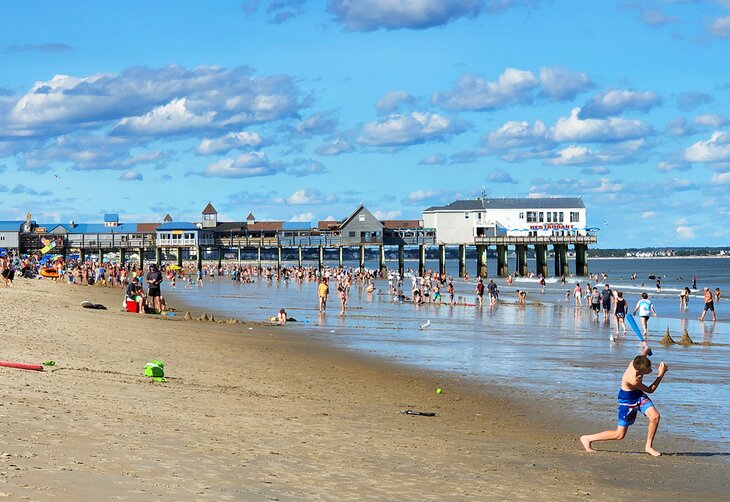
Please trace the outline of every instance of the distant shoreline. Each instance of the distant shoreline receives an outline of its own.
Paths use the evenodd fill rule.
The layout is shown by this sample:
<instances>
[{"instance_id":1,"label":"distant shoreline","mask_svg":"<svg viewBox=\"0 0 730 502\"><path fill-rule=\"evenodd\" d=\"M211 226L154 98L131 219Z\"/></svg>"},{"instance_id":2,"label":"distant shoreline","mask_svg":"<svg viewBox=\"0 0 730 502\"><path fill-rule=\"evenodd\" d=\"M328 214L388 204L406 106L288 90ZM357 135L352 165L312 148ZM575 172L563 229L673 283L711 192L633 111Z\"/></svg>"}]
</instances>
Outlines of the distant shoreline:
<instances>
[{"instance_id":1,"label":"distant shoreline","mask_svg":"<svg viewBox=\"0 0 730 502\"><path fill-rule=\"evenodd\" d=\"M636 259L646 260L657 259L671 259L669 260L678 259L725 259L730 258L730 255L725 255L689 256L635 256L613 257L592 256L591 257L589 253L589 260L613 260Z\"/></svg>"}]
</instances>

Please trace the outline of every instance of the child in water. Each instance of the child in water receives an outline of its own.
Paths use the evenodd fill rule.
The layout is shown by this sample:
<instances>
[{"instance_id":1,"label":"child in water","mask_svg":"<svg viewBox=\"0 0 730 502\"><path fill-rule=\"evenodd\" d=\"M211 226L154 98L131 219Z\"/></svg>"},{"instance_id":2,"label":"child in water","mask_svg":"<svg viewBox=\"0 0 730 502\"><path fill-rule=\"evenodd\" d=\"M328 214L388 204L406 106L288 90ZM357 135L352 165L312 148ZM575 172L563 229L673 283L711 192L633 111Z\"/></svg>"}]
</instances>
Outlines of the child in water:
<instances>
[{"instance_id":1,"label":"child in water","mask_svg":"<svg viewBox=\"0 0 730 502\"><path fill-rule=\"evenodd\" d=\"M652 372L651 361L646 357L649 352L648 346L637 356L630 363L623 376L618 396L618 425L616 430L608 430L594 434L581 436L580 441L587 452L593 453L592 443L597 441L620 440L624 438L628 429L634 422L640 410L649 420L645 451L653 456L661 456L660 452L653 447L653 442L659 425L660 415L650 398L645 394L651 394L656 390L668 369L664 362L659 364L658 376L650 386L646 386L643 382L643 377Z\"/></svg>"}]
</instances>

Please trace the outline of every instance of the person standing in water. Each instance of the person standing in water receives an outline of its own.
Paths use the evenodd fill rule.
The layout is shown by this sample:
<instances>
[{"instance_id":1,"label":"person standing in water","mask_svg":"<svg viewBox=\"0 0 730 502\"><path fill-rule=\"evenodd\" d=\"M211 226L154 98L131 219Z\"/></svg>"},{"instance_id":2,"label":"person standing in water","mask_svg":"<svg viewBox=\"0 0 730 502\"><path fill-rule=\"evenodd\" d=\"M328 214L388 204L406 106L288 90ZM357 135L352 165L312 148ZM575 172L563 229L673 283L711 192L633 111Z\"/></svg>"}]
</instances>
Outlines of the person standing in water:
<instances>
[{"instance_id":1,"label":"person standing in water","mask_svg":"<svg viewBox=\"0 0 730 502\"><path fill-rule=\"evenodd\" d=\"M651 315L657 316L652 303L648 298L648 293L643 292L640 299L637 304L633 313L636 314L638 311L641 321L644 341L643 342L644 346L646 346L648 334L648 321Z\"/></svg>"}]
</instances>

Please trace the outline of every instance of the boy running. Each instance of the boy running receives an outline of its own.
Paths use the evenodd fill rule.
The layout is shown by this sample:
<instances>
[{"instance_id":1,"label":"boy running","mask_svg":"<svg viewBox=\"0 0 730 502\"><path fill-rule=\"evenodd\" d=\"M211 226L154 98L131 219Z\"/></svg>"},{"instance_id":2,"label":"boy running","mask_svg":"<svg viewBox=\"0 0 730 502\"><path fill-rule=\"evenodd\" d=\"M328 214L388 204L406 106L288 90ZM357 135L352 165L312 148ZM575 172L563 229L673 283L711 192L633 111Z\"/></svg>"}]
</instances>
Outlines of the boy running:
<instances>
[{"instance_id":1,"label":"boy running","mask_svg":"<svg viewBox=\"0 0 730 502\"><path fill-rule=\"evenodd\" d=\"M618 425L616 430L608 430L594 434L581 436L580 441L587 452L593 453L592 443L596 441L619 440L624 438L628 429L634 422L640 410L649 420L645 451L653 456L661 456L660 452L653 448L653 443L660 420L660 414L650 399L646 394L651 394L656 390L668 369L664 362L659 364L658 376L650 386L646 386L643 382L643 376L652 373L651 362L646 356L649 350L645 348L642 353L634 358L624 373L618 395Z\"/></svg>"}]
</instances>

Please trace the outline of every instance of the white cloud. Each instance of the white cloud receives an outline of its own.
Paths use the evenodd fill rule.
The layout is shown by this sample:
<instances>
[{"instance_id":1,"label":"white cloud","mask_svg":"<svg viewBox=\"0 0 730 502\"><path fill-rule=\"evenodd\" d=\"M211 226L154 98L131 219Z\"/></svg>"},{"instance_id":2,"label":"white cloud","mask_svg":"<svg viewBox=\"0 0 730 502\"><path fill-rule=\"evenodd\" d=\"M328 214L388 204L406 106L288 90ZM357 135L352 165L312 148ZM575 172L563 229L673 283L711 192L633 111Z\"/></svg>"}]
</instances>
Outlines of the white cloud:
<instances>
[{"instance_id":1,"label":"white cloud","mask_svg":"<svg viewBox=\"0 0 730 502\"><path fill-rule=\"evenodd\" d=\"M338 139L322 145L316 148L315 153L322 156L335 156L340 154L350 152L354 150L351 144L345 140L337 138Z\"/></svg>"},{"instance_id":2,"label":"white cloud","mask_svg":"<svg viewBox=\"0 0 730 502\"><path fill-rule=\"evenodd\" d=\"M460 78L453 90L442 93L434 93L432 101L445 109L462 111L466 110L473 111L480 111L491 110L508 105L531 102L533 98L533 91L538 87L538 80L532 72L508 67L498 78L496 82L490 82L471 75L465 75Z\"/></svg>"},{"instance_id":3,"label":"white cloud","mask_svg":"<svg viewBox=\"0 0 730 502\"><path fill-rule=\"evenodd\" d=\"M709 28L709 32L716 37L721 38L730 39L730 16L717 17L710 25Z\"/></svg>"},{"instance_id":4,"label":"white cloud","mask_svg":"<svg viewBox=\"0 0 730 502\"><path fill-rule=\"evenodd\" d=\"M678 225L675 230L678 238L682 240L691 240L695 238L694 228L689 226L683 225Z\"/></svg>"},{"instance_id":5,"label":"white cloud","mask_svg":"<svg viewBox=\"0 0 730 502\"><path fill-rule=\"evenodd\" d=\"M221 137L210 139L203 139L197 149L197 152L201 154L211 154L224 153L234 149L238 149L250 147L257 147L263 142L260 134L243 131L241 132L232 132Z\"/></svg>"},{"instance_id":6,"label":"white cloud","mask_svg":"<svg viewBox=\"0 0 730 502\"><path fill-rule=\"evenodd\" d=\"M579 94L588 90L594 86L590 79L585 73L579 72L574 72L570 70L561 68L540 68L540 74L541 90L540 95L555 100L570 100Z\"/></svg>"},{"instance_id":7,"label":"white cloud","mask_svg":"<svg viewBox=\"0 0 730 502\"><path fill-rule=\"evenodd\" d=\"M274 202L279 204L284 203L290 205L305 205L328 204L334 203L338 201L338 197L334 194L326 194L318 190L309 188L304 188L293 192L290 196L274 198Z\"/></svg>"},{"instance_id":8,"label":"white cloud","mask_svg":"<svg viewBox=\"0 0 730 502\"><path fill-rule=\"evenodd\" d=\"M693 123L695 124L712 128L718 128L723 126L728 123L728 120L724 117L718 114L707 114L703 115L699 115L693 119Z\"/></svg>"},{"instance_id":9,"label":"white cloud","mask_svg":"<svg viewBox=\"0 0 730 502\"><path fill-rule=\"evenodd\" d=\"M402 29L423 29L445 24L461 17L478 15L483 8L483 0L401 0L397 1L381 0L328 0L328 11L334 16L336 21L344 25L350 31L373 31L381 28L389 30Z\"/></svg>"},{"instance_id":10,"label":"white cloud","mask_svg":"<svg viewBox=\"0 0 730 502\"><path fill-rule=\"evenodd\" d=\"M291 167L287 170L287 174L297 177L304 177L306 176L323 174L327 173L327 169L324 165L319 162L315 161L303 161L303 164Z\"/></svg>"},{"instance_id":11,"label":"white cloud","mask_svg":"<svg viewBox=\"0 0 730 502\"><path fill-rule=\"evenodd\" d=\"M142 181L143 177L142 173L136 170L129 170L124 172L120 175L119 180L126 181Z\"/></svg>"},{"instance_id":12,"label":"white cloud","mask_svg":"<svg viewBox=\"0 0 730 502\"><path fill-rule=\"evenodd\" d=\"M569 117L560 117L552 130L552 138L558 142L611 142L638 139L652 134L651 127L641 121L614 117L603 119L580 119L580 108L574 108L571 112Z\"/></svg>"},{"instance_id":13,"label":"white cloud","mask_svg":"<svg viewBox=\"0 0 730 502\"><path fill-rule=\"evenodd\" d=\"M397 210L381 211L383 210L374 210L373 215L379 220L391 220L400 219L402 215L402 212Z\"/></svg>"},{"instance_id":14,"label":"white cloud","mask_svg":"<svg viewBox=\"0 0 730 502\"><path fill-rule=\"evenodd\" d=\"M692 162L717 162L730 160L730 133L719 131L712 132L711 139L704 141L698 141L685 150L684 155L685 160Z\"/></svg>"},{"instance_id":15,"label":"white cloud","mask_svg":"<svg viewBox=\"0 0 730 502\"><path fill-rule=\"evenodd\" d=\"M655 218L658 217L658 213L654 211L646 211L641 214L641 219L646 220L650 220Z\"/></svg>"},{"instance_id":16,"label":"white cloud","mask_svg":"<svg viewBox=\"0 0 730 502\"><path fill-rule=\"evenodd\" d=\"M115 128L113 132L120 135L145 136L161 136L206 129L210 127L216 114L212 111L199 115L193 113L187 108L187 98L173 100L165 105L157 107L142 116L126 118L122 119Z\"/></svg>"},{"instance_id":17,"label":"white cloud","mask_svg":"<svg viewBox=\"0 0 730 502\"><path fill-rule=\"evenodd\" d=\"M368 123L363 127L362 134L358 139L359 144L371 146L407 146L432 141L444 140L449 137L465 131L465 126L461 123L439 114L423 112L414 112L406 115L391 115L381 121Z\"/></svg>"},{"instance_id":18,"label":"white cloud","mask_svg":"<svg viewBox=\"0 0 730 502\"><path fill-rule=\"evenodd\" d=\"M288 221L293 222L311 222L314 220L315 216L312 212L307 212L298 214L292 216Z\"/></svg>"},{"instance_id":19,"label":"white cloud","mask_svg":"<svg viewBox=\"0 0 730 502\"><path fill-rule=\"evenodd\" d=\"M242 154L233 159L229 158L222 159L206 166L201 174L206 177L239 178L262 176L273 175L280 171L280 168L271 164L264 152L251 152Z\"/></svg>"},{"instance_id":20,"label":"white cloud","mask_svg":"<svg viewBox=\"0 0 730 502\"><path fill-rule=\"evenodd\" d=\"M418 163L424 165L442 165L447 164L448 160L446 156L442 154L434 153L428 155Z\"/></svg>"},{"instance_id":21,"label":"white cloud","mask_svg":"<svg viewBox=\"0 0 730 502\"><path fill-rule=\"evenodd\" d=\"M645 140L639 139L615 144L600 150L594 150L585 146L571 145L562 149L557 151L557 157L552 158L545 160L545 164L550 165L584 165L607 164L621 164L634 159L641 148L645 146Z\"/></svg>"},{"instance_id":22,"label":"white cloud","mask_svg":"<svg viewBox=\"0 0 730 502\"><path fill-rule=\"evenodd\" d=\"M406 198L406 201L410 203L420 203L431 200L436 200L442 198L447 193L442 190L418 190L409 193Z\"/></svg>"},{"instance_id":23,"label":"white cloud","mask_svg":"<svg viewBox=\"0 0 730 502\"><path fill-rule=\"evenodd\" d=\"M338 121L335 117L325 113L317 113L299 122L296 126L297 133L304 135L327 134L333 131L337 126Z\"/></svg>"},{"instance_id":24,"label":"white cloud","mask_svg":"<svg viewBox=\"0 0 730 502\"><path fill-rule=\"evenodd\" d=\"M545 125L542 121L537 120L532 126L527 121L511 121L507 122L495 131L491 132L484 138L486 143L491 149L500 150L510 149L522 147L531 147L537 145L545 144L548 140L548 131Z\"/></svg>"},{"instance_id":25,"label":"white cloud","mask_svg":"<svg viewBox=\"0 0 730 502\"><path fill-rule=\"evenodd\" d=\"M503 170L498 168L491 170L487 176L487 180L489 183L504 184L516 184L517 182L512 178L510 174Z\"/></svg>"},{"instance_id":26,"label":"white cloud","mask_svg":"<svg viewBox=\"0 0 730 502\"><path fill-rule=\"evenodd\" d=\"M603 93L595 95L592 99L585 103L580 112L580 119L593 118L603 118L618 115L628 110L634 110L647 111L653 107L661 103L661 99L656 93L649 91L619 90L611 90Z\"/></svg>"},{"instance_id":27,"label":"white cloud","mask_svg":"<svg viewBox=\"0 0 730 502\"><path fill-rule=\"evenodd\" d=\"M58 75L48 81L38 82L24 95L17 100L7 114L0 114L0 123L9 135L22 136L56 135L84 128L95 128L114 123L139 125L143 134L175 134L185 129L179 121L185 117L191 117L195 122L188 128L194 130L207 126L212 130L231 129L241 125L277 120L292 117L304 106L298 102L298 90L290 78L284 76L252 77L248 68L225 69L213 66L190 69L173 65L158 69L130 68L119 73L97 74L85 77ZM120 132L134 133L134 129L125 131L123 127Z\"/></svg>"},{"instance_id":28,"label":"white cloud","mask_svg":"<svg viewBox=\"0 0 730 502\"><path fill-rule=\"evenodd\" d=\"M730 184L730 171L722 173L716 173L712 175L710 182L714 185L726 185Z\"/></svg>"},{"instance_id":29,"label":"white cloud","mask_svg":"<svg viewBox=\"0 0 730 502\"><path fill-rule=\"evenodd\" d=\"M398 109L403 104L409 104L414 102L415 98L410 94L404 91L392 91L387 93L377 101L376 106L377 113L390 113Z\"/></svg>"}]
</instances>

